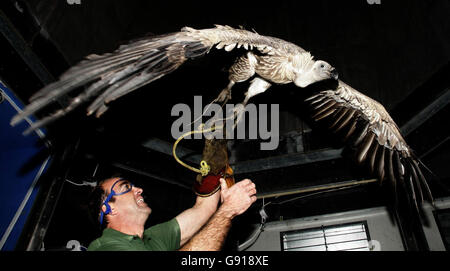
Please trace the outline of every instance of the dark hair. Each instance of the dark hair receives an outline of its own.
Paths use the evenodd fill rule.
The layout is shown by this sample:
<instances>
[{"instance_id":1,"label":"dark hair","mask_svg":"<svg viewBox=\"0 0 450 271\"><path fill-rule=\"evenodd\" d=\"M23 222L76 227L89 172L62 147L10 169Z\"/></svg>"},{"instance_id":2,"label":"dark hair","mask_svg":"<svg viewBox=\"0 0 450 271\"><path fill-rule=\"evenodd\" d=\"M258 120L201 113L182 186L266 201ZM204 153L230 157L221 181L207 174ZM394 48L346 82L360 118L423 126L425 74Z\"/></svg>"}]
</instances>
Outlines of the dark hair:
<instances>
[{"instance_id":1,"label":"dark hair","mask_svg":"<svg viewBox=\"0 0 450 271\"><path fill-rule=\"evenodd\" d=\"M99 181L92 191L89 197L89 205L88 203L91 221L93 224L97 226L102 230L106 227L107 223L107 219L108 218L104 217L103 222L104 223L100 224L100 215L102 206L104 201L107 197L109 194L108 192L104 190L102 186L104 182L112 178L119 177L117 176L113 176ZM114 197L112 197L109 202L113 202L115 201Z\"/></svg>"}]
</instances>

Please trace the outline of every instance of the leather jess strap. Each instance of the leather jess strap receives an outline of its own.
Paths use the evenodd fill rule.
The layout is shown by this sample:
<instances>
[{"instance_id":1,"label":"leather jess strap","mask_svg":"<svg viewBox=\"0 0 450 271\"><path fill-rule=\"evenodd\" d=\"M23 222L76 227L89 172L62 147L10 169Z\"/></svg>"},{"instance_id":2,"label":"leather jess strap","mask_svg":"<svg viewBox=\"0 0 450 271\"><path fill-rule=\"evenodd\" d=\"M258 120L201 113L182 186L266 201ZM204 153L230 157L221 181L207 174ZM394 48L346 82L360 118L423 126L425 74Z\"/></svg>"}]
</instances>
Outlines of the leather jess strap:
<instances>
[{"instance_id":1,"label":"leather jess strap","mask_svg":"<svg viewBox=\"0 0 450 271\"><path fill-rule=\"evenodd\" d=\"M207 197L217 192L220 188L220 178L224 178L226 182L228 187L234 186L235 181L232 168L228 165L220 171L218 175L209 174L205 176L199 181L198 180L194 182L193 191L199 196L203 197Z\"/></svg>"}]
</instances>

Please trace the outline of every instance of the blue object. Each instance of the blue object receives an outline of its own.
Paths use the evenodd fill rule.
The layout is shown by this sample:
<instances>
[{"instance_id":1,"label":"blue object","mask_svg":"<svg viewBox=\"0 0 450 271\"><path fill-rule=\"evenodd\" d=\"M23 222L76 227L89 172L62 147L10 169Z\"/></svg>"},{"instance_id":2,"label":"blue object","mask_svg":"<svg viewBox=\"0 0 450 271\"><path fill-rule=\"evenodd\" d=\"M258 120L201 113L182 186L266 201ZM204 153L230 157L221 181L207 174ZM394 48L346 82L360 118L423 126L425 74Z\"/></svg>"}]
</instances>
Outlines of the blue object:
<instances>
[{"instance_id":1,"label":"blue object","mask_svg":"<svg viewBox=\"0 0 450 271\"><path fill-rule=\"evenodd\" d=\"M0 94L4 100L0 103L0 239L0 250L6 251L15 249L17 243L36 197L39 190L39 177L44 173L48 166L51 159L50 157L43 157L39 163L29 163L36 160L37 155L48 148L44 138L45 136L44 131L40 129L28 136L23 136L22 133L34 120L30 117L13 128L9 124L11 118L24 107L20 101L4 83L0 80Z\"/></svg>"},{"instance_id":2,"label":"blue object","mask_svg":"<svg viewBox=\"0 0 450 271\"><path fill-rule=\"evenodd\" d=\"M111 208L109 204L108 203L111 199L113 196L117 196L125 194L132 190L133 184L131 183L129 183L129 187L124 191L117 193L114 190L115 185L120 181L124 179L120 178L116 181L115 181L111 188L111 190L109 194L105 200L102 205L105 205L106 209L105 213L101 208L100 220L100 224L103 224L103 217L111 212Z\"/></svg>"}]
</instances>

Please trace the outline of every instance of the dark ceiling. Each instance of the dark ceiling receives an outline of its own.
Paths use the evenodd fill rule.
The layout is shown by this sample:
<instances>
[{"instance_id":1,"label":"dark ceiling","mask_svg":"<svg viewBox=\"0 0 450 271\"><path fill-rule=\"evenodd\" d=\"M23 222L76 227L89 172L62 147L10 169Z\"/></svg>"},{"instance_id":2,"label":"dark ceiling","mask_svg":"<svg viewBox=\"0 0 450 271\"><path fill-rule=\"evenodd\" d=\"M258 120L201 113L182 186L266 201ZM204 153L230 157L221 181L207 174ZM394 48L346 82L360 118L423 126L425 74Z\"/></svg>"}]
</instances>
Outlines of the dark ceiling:
<instances>
[{"instance_id":1,"label":"dark ceiling","mask_svg":"<svg viewBox=\"0 0 450 271\"><path fill-rule=\"evenodd\" d=\"M109 52L128 40L147 34L160 34L177 31L183 27L208 28L216 24L253 29L260 34L278 37L301 46L320 59L324 59L336 67L342 80L383 104L400 127L415 117L423 119L423 123L416 123L406 137L409 144L440 179L431 187L440 187L441 183L449 183L450 176L445 161L449 160L448 101L440 97L448 93L450 49L450 3L446 1L383 1L378 5L363 0L351 1L287 1L265 2L229 1L211 2L185 1L177 4L166 1L81 0L81 5L59 0L31 0L27 1L2 1L2 11L23 39L10 41L0 74L23 101L27 101L30 95L88 54ZM193 104L193 95L202 95L204 103L212 100L227 83L226 70L240 51L230 54L213 49L206 57L189 62L173 73L114 102L109 111L99 119L87 117L80 110L49 126L47 135L56 147L79 142L66 176L72 182L81 183L93 176L97 179L119 172L128 175L145 189L148 202L154 211L148 223L153 224L173 217L193 203L194 196L190 189L195 174L179 166L168 153L160 150L171 147L174 141L170 134L170 127L175 118L170 116L171 107L178 103ZM230 147L238 178L250 178L255 181L259 192L267 194L317 185L372 178L364 169L334 153L343 146L331 137L303 120L298 88L292 85L276 86L251 101L256 104L280 104L280 147L273 151L258 151L259 140L238 140ZM271 220L275 220L375 206L386 204L378 186L370 185L326 194L321 194L283 204L272 204L268 212ZM45 240L49 247L60 247L70 238L81 240L86 246L98 233L89 230L84 201L89 189L65 183ZM259 222L258 210L262 204L259 200L237 223L245 226ZM182 144L198 155L202 151L203 140L191 140ZM239 102L248 85L243 84L234 90L233 102ZM437 106L432 115L419 114L434 102ZM315 160L306 160L312 152L317 155ZM55 106L37 116L45 115L59 106ZM246 231L242 231L234 238L242 239ZM447 196L445 189L435 189Z\"/></svg>"}]
</instances>

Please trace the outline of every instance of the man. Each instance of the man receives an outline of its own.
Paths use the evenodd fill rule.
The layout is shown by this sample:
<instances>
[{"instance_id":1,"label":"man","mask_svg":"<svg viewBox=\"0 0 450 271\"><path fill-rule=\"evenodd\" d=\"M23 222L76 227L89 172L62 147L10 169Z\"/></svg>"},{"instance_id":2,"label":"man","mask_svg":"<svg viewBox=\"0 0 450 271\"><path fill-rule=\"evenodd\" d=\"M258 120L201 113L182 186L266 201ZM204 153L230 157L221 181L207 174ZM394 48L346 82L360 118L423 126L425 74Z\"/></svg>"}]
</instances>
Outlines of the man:
<instances>
[{"instance_id":1,"label":"man","mask_svg":"<svg viewBox=\"0 0 450 271\"><path fill-rule=\"evenodd\" d=\"M101 201L99 213L100 220L107 225L101 237L93 241L88 247L88 251L101 250L191 250L220 250L231 226L232 219L246 211L256 199L256 191L254 183L246 179L228 188L224 179L220 180L221 190L208 197L197 197L194 206L186 210L171 220L154 226L144 230L145 222L151 213L151 209L144 201L142 195L143 189L134 186L127 180L120 178L110 178L100 183L98 187L101 194ZM222 202L218 208L220 198Z\"/></svg>"}]
</instances>

